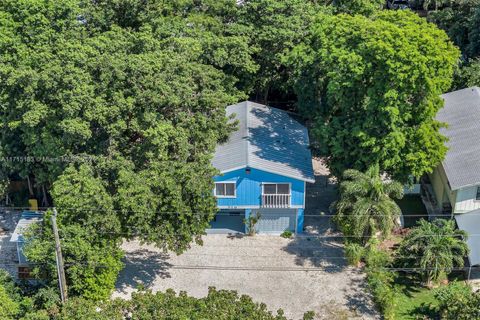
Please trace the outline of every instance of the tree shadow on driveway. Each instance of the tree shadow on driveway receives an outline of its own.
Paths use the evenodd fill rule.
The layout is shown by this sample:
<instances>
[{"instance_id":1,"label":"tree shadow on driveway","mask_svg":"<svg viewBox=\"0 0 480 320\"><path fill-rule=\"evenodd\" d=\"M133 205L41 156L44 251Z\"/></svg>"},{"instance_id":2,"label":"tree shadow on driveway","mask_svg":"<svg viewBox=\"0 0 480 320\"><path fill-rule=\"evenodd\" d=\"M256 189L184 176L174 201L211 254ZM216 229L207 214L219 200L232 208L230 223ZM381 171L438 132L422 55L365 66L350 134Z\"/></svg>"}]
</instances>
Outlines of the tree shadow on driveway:
<instances>
[{"instance_id":1,"label":"tree shadow on driveway","mask_svg":"<svg viewBox=\"0 0 480 320\"><path fill-rule=\"evenodd\" d=\"M126 252L124 258L125 268L121 271L116 284L116 291L123 293L127 293L128 289L135 288L142 286L147 288L153 283L155 279L159 277L163 279L172 277L171 276L168 270L173 266L167 262L169 255L165 253L157 252L148 249L142 248L130 252Z\"/></svg>"},{"instance_id":2,"label":"tree shadow on driveway","mask_svg":"<svg viewBox=\"0 0 480 320\"><path fill-rule=\"evenodd\" d=\"M363 276L350 279L351 283L350 287L354 291L348 294L347 295L347 306L352 310L358 313L372 317L378 317L378 314L372 301L372 297L370 293L365 280ZM355 271L358 275L363 272L359 269Z\"/></svg>"},{"instance_id":3,"label":"tree shadow on driveway","mask_svg":"<svg viewBox=\"0 0 480 320\"><path fill-rule=\"evenodd\" d=\"M344 271L348 266L343 250L343 245L339 238L327 237L329 238L314 237L302 237L297 237L290 241L283 249L286 252L295 255L295 262L298 266L314 268L320 268L329 273L335 273Z\"/></svg>"}]
</instances>

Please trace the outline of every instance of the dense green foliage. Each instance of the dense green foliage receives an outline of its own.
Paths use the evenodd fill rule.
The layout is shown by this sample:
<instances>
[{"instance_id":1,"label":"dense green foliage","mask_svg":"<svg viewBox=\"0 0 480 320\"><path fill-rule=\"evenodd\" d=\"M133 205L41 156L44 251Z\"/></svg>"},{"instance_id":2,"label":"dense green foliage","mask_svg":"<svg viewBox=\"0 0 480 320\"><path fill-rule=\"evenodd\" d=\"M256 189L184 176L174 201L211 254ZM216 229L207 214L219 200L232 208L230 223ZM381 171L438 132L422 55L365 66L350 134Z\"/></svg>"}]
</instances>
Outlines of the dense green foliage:
<instances>
[{"instance_id":1,"label":"dense green foliage","mask_svg":"<svg viewBox=\"0 0 480 320\"><path fill-rule=\"evenodd\" d=\"M380 175L378 166L373 166L364 173L351 169L345 171L340 184L340 198L334 205L336 212L335 220L345 235L351 238L350 241L357 242L363 244L367 243L369 239L379 231L383 237L389 235L399 218L401 213L400 209L393 199L400 199L403 195L403 189L402 185L394 181L384 181Z\"/></svg>"},{"instance_id":2,"label":"dense green foliage","mask_svg":"<svg viewBox=\"0 0 480 320\"><path fill-rule=\"evenodd\" d=\"M431 13L428 18L432 22L436 23L439 28L445 30L454 43L459 47L466 58L473 58L480 55L480 0L454 0L449 2L448 5L437 11Z\"/></svg>"},{"instance_id":3,"label":"dense green foliage","mask_svg":"<svg viewBox=\"0 0 480 320\"><path fill-rule=\"evenodd\" d=\"M196 298L188 296L184 291L177 295L172 289L162 292L153 293L149 291L133 293L131 300L114 299L105 301L101 303L96 303L90 300L76 297L68 300L64 305L48 304L39 305L21 314L17 312L18 307L5 304L0 305L0 312L7 309L14 313L0 314L2 319L45 320L122 320L128 313L128 319L136 320L187 319L240 319L286 320L282 310L278 310L276 314L268 311L265 304L255 302L247 295L238 295L236 291L218 290L209 287L208 295L203 298ZM314 314L307 312L303 319L313 319ZM1 293L2 302L11 302L3 299Z\"/></svg>"},{"instance_id":4,"label":"dense green foliage","mask_svg":"<svg viewBox=\"0 0 480 320\"><path fill-rule=\"evenodd\" d=\"M416 272L422 276L424 281L429 284L433 281L443 280L454 268L463 267L464 263L464 257L468 254L469 250L465 240L467 236L466 232L456 229L454 220L437 219L431 222L421 219L417 227L413 228L401 243L397 253L398 257L397 263L403 267L414 268Z\"/></svg>"},{"instance_id":5,"label":"dense green foliage","mask_svg":"<svg viewBox=\"0 0 480 320\"><path fill-rule=\"evenodd\" d=\"M351 242L346 244L346 256L350 263L357 265L359 260L364 261L365 267L367 287L372 295L373 300L385 319L390 320L396 319L395 308L397 303L396 298L397 291L394 282L396 277L396 273L388 270L392 260L389 254L378 247L379 244L377 240L371 238L366 247L360 246L359 244Z\"/></svg>"},{"instance_id":6,"label":"dense green foliage","mask_svg":"<svg viewBox=\"0 0 480 320\"><path fill-rule=\"evenodd\" d=\"M435 297L439 302L438 307L438 311L442 319L449 320L461 320L480 319L480 292L473 293L471 287L459 282L455 282L444 287L441 287L435 290Z\"/></svg>"},{"instance_id":7,"label":"dense green foliage","mask_svg":"<svg viewBox=\"0 0 480 320\"><path fill-rule=\"evenodd\" d=\"M458 89L462 89L467 87L480 86L480 57L472 60L461 68L458 71L455 78L455 87Z\"/></svg>"},{"instance_id":8,"label":"dense green foliage","mask_svg":"<svg viewBox=\"0 0 480 320\"><path fill-rule=\"evenodd\" d=\"M13 281L9 278L5 271L0 270L0 319L12 319L17 315L18 315L20 311L20 307L18 302L15 296Z\"/></svg>"},{"instance_id":9,"label":"dense green foliage","mask_svg":"<svg viewBox=\"0 0 480 320\"><path fill-rule=\"evenodd\" d=\"M437 11L431 13L428 17L429 20L437 24L438 27L445 30L454 43L459 47L462 52L463 60L455 78L454 88L457 89L474 86L479 86L480 82L479 69L477 60L480 56L480 0L451 0L445 2L443 6Z\"/></svg>"},{"instance_id":10,"label":"dense green foliage","mask_svg":"<svg viewBox=\"0 0 480 320\"><path fill-rule=\"evenodd\" d=\"M215 6L213 0L205 13L201 5L192 7L186 14L182 10L195 1L166 5L161 1L151 1L150 7L134 6L135 2L123 1L82 2L69 0L51 2L45 0L27 1L3 1L0 9L3 40L0 44L0 73L2 80L0 91L0 113L2 117L0 153L12 156L30 156L32 161L11 161L3 162L9 172L31 177L37 184L63 190L51 193L61 215L80 204L75 199L82 191L81 185L97 184L102 192L97 196L108 199L108 209L87 202L78 208L100 211L95 217L102 217L105 209L106 228L129 231L133 228L144 235L144 240L179 251L183 250L194 237L202 233L216 209L212 192L212 177L216 172L210 164L211 155L218 141L226 138L231 129L223 108L245 96L234 87L235 79L223 71L232 68L254 70L249 53L238 55L236 49L247 49L246 37L239 28L230 25L222 10L235 7L231 0ZM65 220L78 221L83 217L71 214ZM185 37L176 36L177 32L189 29ZM64 201L56 198L60 192L65 197ZM82 214L89 219L92 215Z\"/></svg>"},{"instance_id":11,"label":"dense green foliage","mask_svg":"<svg viewBox=\"0 0 480 320\"><path fill-rule=\"evenodd\" d=\"M317 11L326 9L313 1L299 0L286 0L282 1L272 0L245 0L240 8L240 21L251 28L251 44L255 51L253 57L259 68L255 75L245 79L248 90L249 88L258 100L266 104L272 96L285 99L292 91L289 85L289 73L282 62L286 54L306 36Z\"/></svg>"},{"instance_id":12,"label":"dense green foliage","mask_svg":"<svg viewBox=\"0 0 480 320\"><path fill-rule=\"evenodd\" d=\"M212 177L218 173L209 163L216 144L225 140L234 127L225 116L224 107L249 96L258 101L291 107L297 102L298 111L311 123L314 148L326 157L333 174L343 177L336 221L353 242L346 244L350 263L366 262L368 284L386 318L393 317L395 291L392 285L395 274L384 268L390 263L385 254L372 246L364 248L367 240L379 232L384 236L392 230L400 212L393 200L402 196L400 184L381 180L380 172L403 182L432 170L445 156L444 137L437 132L442 125L433 119L443 103L439 95L449 89L459 54L444 32L410 12L381 11L383 0L284 0L244 0L240 6L235 0L5 0L0 3L0 197L4 193L9 175L29 179L43 201L53 201L59 212L58 221L71 300L62 308L58 302L53 238L49 218L32 232L25 252L46 286L24 300L8 280L0 284L0 318L49 319L120 319L130 311L136 319L184 319L189 318L284 319L283 314L273 315L247 297L232 292L211 290L207 298L197 299L168 292L163 294L141 293L128 302L106 302L100 306L97 301L108 300L122 265L121 240L135 238L181 254L193 240L201 244L200 238L216 210ZM462 51L465 63L456 76L456 86L480 84L478 57L480 53L480 13L477 0L455 0L428 17L446 32ZM451 241L451 252L465 253ZM424 6L434 6L438 1L423 1ZM448 268L450 256L440 254ZM423 243L425 250L437 251Z\"/></svg>"},{"instance_id":13,"label":"dense green foliage","mask_svg":"<svg viewBox=\"0 0 480 320\"><path fill-rule=\"evenodd\" d=\"M333 8L336 13L344 13L353 15L355 14L359 14L368 16L378 11L383 9L386 1L380 0L333 0L332 3Z\"/></svg>"},{"instance_id":14,"label":"dense green foliage","mask_svg":"<svg viewBox=\"0 0 480 320\"><path fill-rule=\"evenodd\" d=\"M317 149L326 156L331 170L338 176L347 168L364 170L373 163L379 163L381 172L387 173L403 182L407 181L411 175L418 177L434 168L443 158L446 152L445 139L438 131L441 124L434 120L435 114L444 105L440 95L449 89L452 81L452 75L458 59L458 51L449 40L445 33L411 12L381 11L371 16L320 15L304 43L296 47L290 55L290 64L296 75L296 90L299 108L303 114L314 118L316 122L312 131Z\"/></svg>"},{"instance_id":15,"label":"dense green foliage","mask_svg":"<svg viewBox=\"0 0 480 320\"><path fill-rule=\"evenodd\" d=\"M396 319L395 314L396 300L394 286L393 287L394 279L394 273L387 270L372 269L367 271L367 281L368 287L373 295L373 299L382 314L384 318L388 320L392 320Z\"/></svg>"},{"instance_id":16,"label":"dense green foliage","mask_svg":"<svg viewBox=\"0 0 480 320\"><path fill-rule=\"evenodd\" d=\"M115 240L109 240L107 236L101 238L92 234L89 230L77 225L70 225L59 222L60 236L62 240L62 254L64 258L65 268L69 294L93 300L101 300L108 299L114 287L118 274L124 266L121 260L123 253ZM26 254L31 262L36 263L34 270L35 274L47 281L47 285L53 288L58 287L55 254L55 248L51 225L45 222L44 227L34 240L29 242L25 249Z\"/></svg>"}]
</instances>

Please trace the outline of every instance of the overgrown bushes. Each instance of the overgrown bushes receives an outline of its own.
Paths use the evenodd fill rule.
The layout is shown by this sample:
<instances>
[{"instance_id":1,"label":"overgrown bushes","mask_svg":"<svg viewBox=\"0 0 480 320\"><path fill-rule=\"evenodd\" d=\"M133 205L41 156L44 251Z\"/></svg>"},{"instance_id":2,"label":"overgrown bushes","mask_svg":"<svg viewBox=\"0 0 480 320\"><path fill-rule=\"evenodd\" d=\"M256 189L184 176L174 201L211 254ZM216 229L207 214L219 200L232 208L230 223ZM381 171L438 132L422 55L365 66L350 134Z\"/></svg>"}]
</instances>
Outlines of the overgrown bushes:
<instances>
[{"instance_id":1,"label":"overgrown bushes","mask_svg":"<svg viewBox=\"0 0 480 320\"><path fill-rule=\"evenodd\" d=\"M462 283L455 282L447 286L439 288L435 290L435 297L438 301L438 312L442 319L447 320L463 320L480 319L480 293L476 292L474 293L470 287Z\"/></svg>"},{"instance_id":2,"label":"overgrown bushes","mask_svg":"<svg viewBox=\"0 0 480 320\"><path fill-rule=\"evenodd\" d=\"M372 268L367 270L367 280L368 286L373 296L373 299L379 309L382 313L385 319L395 319L395 311L396 303L395 290L394 283L395 273L381 268Z\"/></svg>"},{"instance_id":3,"label":"overgrown bushes","mask_svg":"<svg viewBox=\"0 0 480 320\"><path fill-rule=\"evenodd\" d=\"M395 313L396 301L395 297L396 291L394 284L396 273L386 269L392 262L390 255L385 251L378 248L378 241L371 239L365 247L353 242L347 243L345 247L345 254L349 263L353 265L358 265L362 260L365 264L365 268L368 287L378 308L386 319L395 319Z\"/></svg>"},{"instance_id":4,"label":"overgrown bushes","mask_svg":"<svg viewBox=\"0 0 480 320\"><path fill-rule=\"evenodd\" d=\"M108 239L108 235L104 236L95 235L89 230L79 225L64 225L59 221L59 230L62 241L62 252L66 266L65 270L69 292L73 296L78 296L93 300L101 300L108 299L113 290L117 277L123 266L121 260L123 253L116 239ZM25 253L30 261L35 263L39 266L34 269L34 275L42 277L47 284L54 288L58 285L57 278L53 236L48 216L44 223L43 229L37 231L33 230L33 240L28 242L25 248Z\"/></svg>"},{"instance_id":5,"label":"overgrown bushes","mask_svg":"<svg viewBox=\"0 0 480 320\"><path fill-rule=\"evenodd\" d=\"M388 253L378 248L378 243L374 242L371 242L369 247L365 251L365 257L367 280L368 286L373 296L374 301L386 320L395 319L395 306L396 306L394 281L396 276L396 273L389 270L387 268L391 263L391 258Z\"/></svg>"},{"instance_id":6,"label":"overgrown bushes","mask_svg":"<svg viewBox=\"0 0 480 320\"><path fill-rule=\"evenodd\" d=\"M78 297L71 298L64 304L51 304L37 305L26 312L20 313L20 303L11 299L4 299L3 292L5 288L0 285L0 319L7 320L19 319L26 320L121 320L128 319L159 320L166 319L173 320L196 319L214 320L219 319L227 319L248 320L252 319L273 320L288 320L280 308L275 314L268 310L266 304L254 302L250 296L240 295L235 291L217 290L211 286L207 296L203 298L196 298L189 296L184 292L177 294L170 289L165 292L152 293L151 291L143 291L132 294L132 299L127 301L122 299L106 300L101 303ZM315 317L313 312L307 312L304 316L304 320L311 320Z\"/></svg>"},{"instance_id":7,"label":"overgrown bushes","mask_svg":"<svg viewBox=\"0 0 480 320\"><path fill-rule=\"evenodd\" d=\"M351 242L352 243L347 243L345 246L345 253L348 263L352 265L358 266L364 256L365 252L365 248L359 244Z\"/></svg>"}]
</instances>

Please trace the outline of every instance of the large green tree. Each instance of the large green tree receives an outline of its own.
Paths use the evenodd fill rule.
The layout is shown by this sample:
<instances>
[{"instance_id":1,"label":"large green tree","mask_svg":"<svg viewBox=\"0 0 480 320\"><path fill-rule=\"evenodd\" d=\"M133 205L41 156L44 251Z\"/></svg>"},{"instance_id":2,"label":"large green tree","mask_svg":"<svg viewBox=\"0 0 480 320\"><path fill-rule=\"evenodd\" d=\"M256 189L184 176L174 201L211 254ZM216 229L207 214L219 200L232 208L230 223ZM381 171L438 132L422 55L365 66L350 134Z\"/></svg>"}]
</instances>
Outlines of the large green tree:
<instances>
[{"instance_id":1,"label":"large green tree","mask_svg":"<svg viewBox=\"0 0 480 320\"><path fill-rule=\"evenodd\" d=\"M476 85L480 85L479 64L478 59L480 56L480 0L452 0L439 10L432 13L428 16L429 20L437 24L438 27L445 30L454 43L460 48L463 57L461 65L455 77L454 88L459 89Z\"/></svg>"},{"instance_id":2,"label":"large green tree","mask_svg":"<svg viewBox=\"0 0 480 320\"><path fill-rule=\"evenodd\" d=\"M237 9L234 1L146 1L141 5L136 1L121 0L89 1L8 0L0 3L0 82L0 154L9 157L27 157L1 163L6 173L17 173L46 188L59 210L60 218L69 224L98 226L97 232L107 229L114 235L135 233L141 235L142 239L179 252L185 249L193 238L202 233L216 209L212 192L212 177L217 173L209 163L216 144L226 138L232 129L225 115L225 106L245 97L236 87L234 73L248 73L256 70L249 53L248 38L244 28L230 21ZM76 215L69 212L74 206L85 210ZM99 197L105 200L100 206Z\"/></svg>"},{"instance_id":3,"label":"large green tree","mask_svg":"<svg viewBox=\"0 0 480 320\"><path fill-rule=\"evenodd\" d=\"M434 120L436 112L444 105L440 95L449 89L453 73L460 54L443 31L411 12L386 10L369 16L319 15L307 38L290 53L289 62L296 73L296 92L298 96L298 105L301 112L315 121L312 132L315 147L328 158L328 163L334 174L339 175L347 168L365 170L371 163L379 163L380 170L403 182L411 175L418 177L434 168L443 158L446 152L445 139L438 131L442 124Z\"/></svg>"},{"instance_id":4,"label":"large green tree","mask_svg":"<svg viewBox=\"0 0 480 320\"><path fill-rule=\"evenodd\" d=\"M459 47L466 58L473 58L480 55L480 0L450 0L442 9L430 14L428 18L431 21L437 24L437 26L446 31L454 43Z\"/></svg>"},{"instance_id":5,"label":"large green tree","mask_svg":"<svg viewBox=\"0 0 480 320\"><path fill-rule=\"evenodd\" d=\"M381 0L331 0L331 4L334 8L334 12L340 13L355 14L370 15L378 11L383 9L385 5L385 1Z\"/></svg>"},{"instance_id":6,"label":"large green tree","mask_svg":"<svg viewBox=\"0 0 480 320\"><path fill-rule=\"evenodd\" d=\"M241 3L239 11L239 22L248 27L251 33L251 44L254 51L252 56L259 68L255 74L244 79L244 85L254 95L256 100L265 103L274 100L277 104L279 99L287 99L292 93L288 82L289 78L288 70L282 62L286 54L308 34L310 25L318 11L326 11L325 6L318 4L314 1L304 0L286 0L282 1L270 0L246 0Z\"/></svg>"},{"instance_id":7,"label":"large green tree","mask_svg":"<svg viewBox=\"0 0 480 320\"><path fill-rule=\"evenodd\" d=\"M155 320L168 319L176 320L185 319L240 319L286 320L281 310L275 313L268 311L265 304L253 301L251 297L245 295L239 296L236 291L218 290L209 287L208 296L201 298L190 297L184 292L177 294L172 290L154 293L147 291L133 293L131 300L114 299L100 304L83 299L75 298L69 300L58 310L54 308L42 310L31 314L31 319L36 319L35 316L52 315L44 319L67 320L79 320L83 319L100 320L107 320L124 319L127 314L129 319ZM305 313L304 319L313 319L313 313Z\"/></svg>"}]
</instances>

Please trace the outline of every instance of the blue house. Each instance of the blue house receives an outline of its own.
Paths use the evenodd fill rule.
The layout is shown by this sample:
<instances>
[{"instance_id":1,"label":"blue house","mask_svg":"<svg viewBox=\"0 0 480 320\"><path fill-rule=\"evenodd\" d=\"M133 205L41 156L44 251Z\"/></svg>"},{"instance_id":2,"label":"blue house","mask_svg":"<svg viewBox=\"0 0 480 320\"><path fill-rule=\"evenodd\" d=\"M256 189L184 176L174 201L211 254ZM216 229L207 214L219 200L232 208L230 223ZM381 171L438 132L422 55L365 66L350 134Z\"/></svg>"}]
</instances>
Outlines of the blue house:
<instances>
[{"instance_id":1,"label":"blue house","mask_svg":"<svg viewBox=\"0 0 480 320\"><path fill-rule=\"evenodd\" d=\"M266 233L279 234L287 230L298 233L303 231L306 183L314 183L314 176L307 129L287 112L279 109L246 101L226 107L227 116L233 115L238 122L238 129L231 134L227 142L217 146L212 163L222 174L215 177L215 187L214 191L219 211L211 225L210 233L246 232L246 227L243 220L253 214L261 216L255 227L258 233Z\"/></svg>"}]
</instances>

